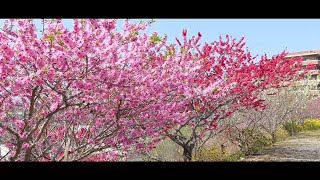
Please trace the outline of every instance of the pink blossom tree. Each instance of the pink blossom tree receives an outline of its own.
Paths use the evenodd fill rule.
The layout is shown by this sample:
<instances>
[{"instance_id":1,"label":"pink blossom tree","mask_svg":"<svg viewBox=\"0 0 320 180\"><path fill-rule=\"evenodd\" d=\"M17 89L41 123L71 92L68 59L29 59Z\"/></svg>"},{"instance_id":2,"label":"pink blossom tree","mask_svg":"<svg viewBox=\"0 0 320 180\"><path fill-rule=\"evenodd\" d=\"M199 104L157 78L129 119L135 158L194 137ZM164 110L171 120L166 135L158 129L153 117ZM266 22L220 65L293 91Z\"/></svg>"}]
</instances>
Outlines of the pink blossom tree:
<instances>
[{"instance_id":1,"label":"pink blossom tree","mask_svg":"<svg viewBox=\"0 0 320 180\"><path fill-rule=\"evenodd\" d=\"M131 24L125 19L121 31L115 31L116 20L81 19L73 20L73 27L70 31L63 24L61 20L42 20L43 27L36 27L32 20L21 20L6 20L0 32L0 130L1 144L5 144L9 151L3 159L14 161L76 161L87 160L92 161L115 160L124 152L134 149L145 149L152 148L159 139L160 132L166 124L177 124L185 120L185 113L176 111L184 106L181 96L175 94L188 92L184 83L193 79L193 73L199 66L196 61L190 61L177 53L174 57L169 54L165 57L162 50L166 43L166 37L161 38L155 33L148 35L142 32L151 22ZM41 35L36 33L40 30Z\"/></svg>"}]
</instances>

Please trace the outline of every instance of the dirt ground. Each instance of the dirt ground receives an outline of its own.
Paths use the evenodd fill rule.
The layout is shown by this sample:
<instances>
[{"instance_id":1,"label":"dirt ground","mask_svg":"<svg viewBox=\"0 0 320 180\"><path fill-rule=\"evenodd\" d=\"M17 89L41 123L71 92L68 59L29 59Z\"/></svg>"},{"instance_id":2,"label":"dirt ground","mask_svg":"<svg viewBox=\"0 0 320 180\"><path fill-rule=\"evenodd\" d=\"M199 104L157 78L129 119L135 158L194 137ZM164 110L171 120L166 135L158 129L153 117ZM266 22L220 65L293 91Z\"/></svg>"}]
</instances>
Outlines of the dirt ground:
<instances>
[{"instance_id":1,"label":"dirt ground","mask_svg":"<svg viewBox=\"0 0 320 180\"><path fill-rule=\"evenodd\" d=\"M320 161L320 130L316 130L318 131L314 131L300 132L299 134L290 137L283 141L275 143L272 147L269 147L263 150L256 155L247 157L241 161Z\"/></svg>"}]
</instances>

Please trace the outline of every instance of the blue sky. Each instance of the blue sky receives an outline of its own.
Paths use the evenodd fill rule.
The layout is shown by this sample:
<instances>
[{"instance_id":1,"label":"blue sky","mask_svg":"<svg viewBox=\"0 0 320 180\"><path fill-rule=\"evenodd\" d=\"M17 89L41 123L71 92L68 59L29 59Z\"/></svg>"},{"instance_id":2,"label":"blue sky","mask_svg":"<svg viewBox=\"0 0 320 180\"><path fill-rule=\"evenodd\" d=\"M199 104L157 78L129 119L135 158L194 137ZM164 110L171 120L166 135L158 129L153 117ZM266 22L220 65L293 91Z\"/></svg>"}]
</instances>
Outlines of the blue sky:
<instances>
[{"instance_id":1,"label":"blue sky","mask_svg":"<svg viewBox=\"0 0 320 180\"><path fill-rule=\"evenodd\" d=\"M273 55L280 52L285 49L291 52L307 50L320 49L320 19L156 19L156 22L146 31L150 33L156 30L160 35L167 34L170 42L172 41L177 37L181 37L181 32L183 28L187 29L189 35L196 35L197 32L201 32L203 39L201 42L209 42L218 39L219 35L223 36L227 34L237 38L245 37L246 45L253 54L258 54L267 53L267 55ZM67 27L72 27L72 24L70 20L64 20ZM121 28L121 19L117 28ZM141 21L140 20L130 20L133 21Z\"/></svg>"},{"instance_id":2,"label":"blue sky","mask_svg":"<svg viewBox=\"0 0 320 180\"><path fill-rule=\"evenodd\" d=\"M219 35L224 35L228 34L237 38L245 37L246 45L253 54L258 54L267 53L267 55L272 55L278 53L287 48L290 52L307 50L320 49L320 19L158 19L150 29L158 31L160 33L166 33L172 39L177 36L181 38L181 29L186 28L190 34L195 34L199 31L202 33L204 41L212 41L218 39Z\"/></svg>"},{"instance_id":3,"label":"blue sky","mask_svg":"<svg viewBox=\"0 0 320 180\"><path fill-rule=\"evenodd\" d=\"M299 19L301 20L288 19L284 20L276 19L269 20L265 19L234 19L236 20L228 19L211 19L201 20L194 19L192 20L162 20L156 23L154 28L159 31L172 30L175 36L180 33L178 29L184 28L189 29L190 32L195 33L198 31L202 32L203 36L207 42L217 39L219 35L223 35L228 34L238 38L244 36L250 50L255 54L267 53L268 54L275 54L287 48L290 51L299 51L313 49L320 49L320 19L316 20Z\"/></svg>"}]
</instances>

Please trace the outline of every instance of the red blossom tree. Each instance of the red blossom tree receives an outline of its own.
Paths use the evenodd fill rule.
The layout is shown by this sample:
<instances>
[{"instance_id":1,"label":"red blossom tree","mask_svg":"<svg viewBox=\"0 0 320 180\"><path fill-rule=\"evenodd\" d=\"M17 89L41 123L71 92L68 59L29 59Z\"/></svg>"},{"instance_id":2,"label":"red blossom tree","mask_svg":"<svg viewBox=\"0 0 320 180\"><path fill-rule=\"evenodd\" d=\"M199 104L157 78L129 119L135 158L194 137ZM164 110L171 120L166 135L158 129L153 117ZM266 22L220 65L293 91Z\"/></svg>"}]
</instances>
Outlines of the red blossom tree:
<instances>
[{"instance_id":1,"label":"red blossom tree","mask_svg":"<svg viewBox=\"0 0 320 180\"><path fill-rule=\"evenodd\" d=\"M177 38L177 42L180 46L180 51L184 52L186 58L191 59L198 59L201 63L201 68L197 70L197 76L192 81L192 83L186 84L188 91L194 90L199 93L188 99L183 110L188 116L186 121L176 126L172 125L170 129L165 130L166 135L174 142L183 148L183 156L185 161L192 160L193 153L198 149L214 135L224 130L228 126L218 127L218 123L229 116L240 108L253 109L265 108L264 100L259 97L260 92L272 88L279 88L286 87L303 76L303 73L298 73L301 67L301 58L283 59L287 53L285 51L268 59L266 55L257 60L257 56L253 57L250 53L244 49L245 43L243 37L239 41L228 36L224 39L222 37L217 41L210 43L206 43L201 47L197 44L201 36L200 32L197 37L187 39L186 34L186 29L183 32L183 44ZM183 128L188 129L188 133L181 132ZM172 50L176 52L179 50Z\"/></svg>"}]
</instances>

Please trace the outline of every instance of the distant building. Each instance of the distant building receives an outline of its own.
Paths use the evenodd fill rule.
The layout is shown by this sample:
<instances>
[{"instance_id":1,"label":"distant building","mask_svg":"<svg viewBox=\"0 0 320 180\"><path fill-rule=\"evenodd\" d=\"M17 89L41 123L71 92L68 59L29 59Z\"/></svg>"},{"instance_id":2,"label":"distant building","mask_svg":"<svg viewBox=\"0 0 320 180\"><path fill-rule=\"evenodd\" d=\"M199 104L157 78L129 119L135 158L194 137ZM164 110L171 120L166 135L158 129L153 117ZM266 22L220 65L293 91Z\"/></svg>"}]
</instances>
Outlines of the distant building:
<instances>
[{"instance_id":1,"label":"distant building","mask_svg":"<svg viewBox=\"0 0 320 180\"><path fill-rule=\"evenodd\" d=\"M313 50L297 52L288 53L286 57L284 58L303 57L302 66L303 70L307 65L313 64L311 65L315 65L315 68L311 70L308 71L307 76L306 75L304 79L307 80L307 84L305 85L308 85L310 90L315 92L319 92L317 91L320 90L320 49L316 50Z\"/></svg>"}]
</instances>

